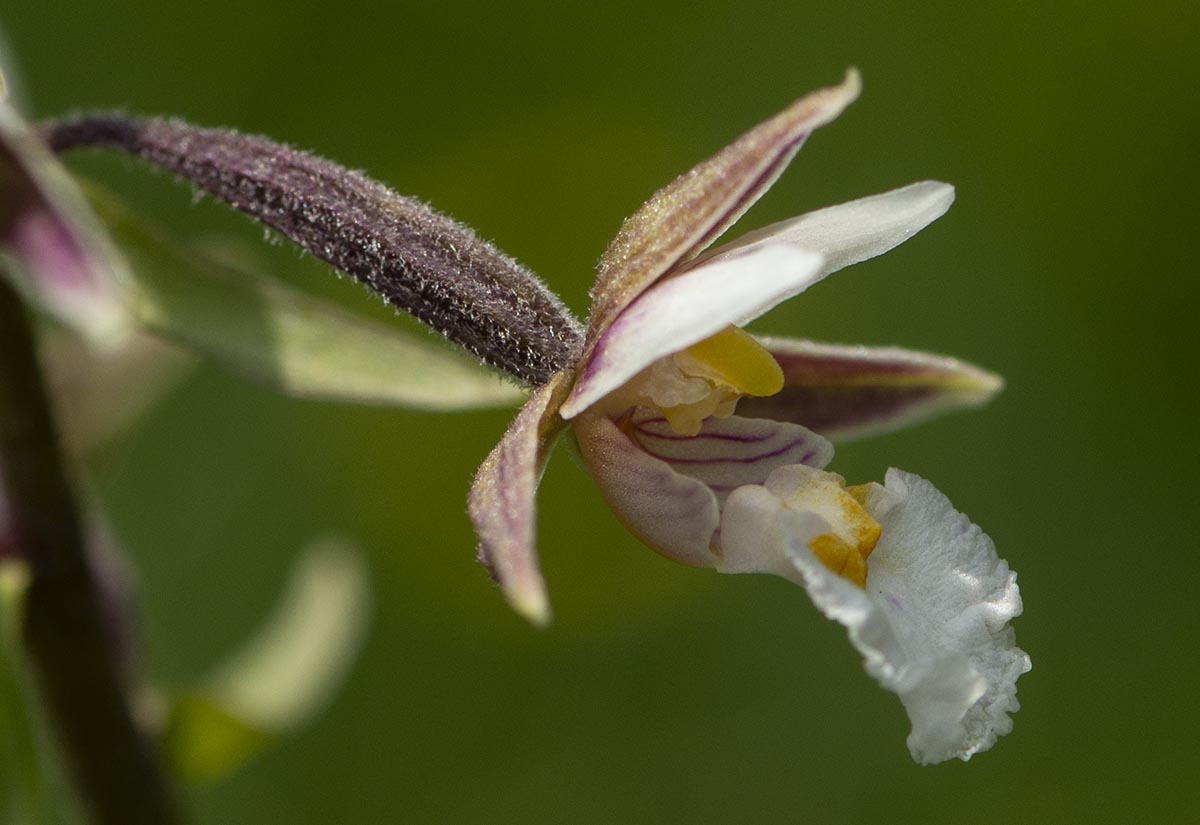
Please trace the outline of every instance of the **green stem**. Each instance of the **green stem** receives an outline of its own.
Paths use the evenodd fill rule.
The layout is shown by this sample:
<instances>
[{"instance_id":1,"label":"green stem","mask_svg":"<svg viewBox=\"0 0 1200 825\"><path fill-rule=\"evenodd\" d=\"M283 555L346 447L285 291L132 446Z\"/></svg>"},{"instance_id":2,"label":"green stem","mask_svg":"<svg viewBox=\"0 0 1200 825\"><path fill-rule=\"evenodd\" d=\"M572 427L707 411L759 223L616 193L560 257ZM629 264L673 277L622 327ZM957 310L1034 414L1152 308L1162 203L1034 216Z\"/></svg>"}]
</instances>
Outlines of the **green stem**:
<instances>
[{"instance_id":1,"label":"green stem","mask_svg":"<svg viewBox=\"0 0 1200 825\"><path fill-rule=\"evenodd\" d=\"M105 630L106 615L86 550L83 527L65 467L35 352L32 334L22 302L0 277L0 492L9 503L12 533L31 574L25 605L23 637L35 681L52 722L81 799L92 820L100 825L166 825L177 821L167 781L153 748L135 724L129 702L130 691L119 658Z\"/></svg>"}]
</instances>

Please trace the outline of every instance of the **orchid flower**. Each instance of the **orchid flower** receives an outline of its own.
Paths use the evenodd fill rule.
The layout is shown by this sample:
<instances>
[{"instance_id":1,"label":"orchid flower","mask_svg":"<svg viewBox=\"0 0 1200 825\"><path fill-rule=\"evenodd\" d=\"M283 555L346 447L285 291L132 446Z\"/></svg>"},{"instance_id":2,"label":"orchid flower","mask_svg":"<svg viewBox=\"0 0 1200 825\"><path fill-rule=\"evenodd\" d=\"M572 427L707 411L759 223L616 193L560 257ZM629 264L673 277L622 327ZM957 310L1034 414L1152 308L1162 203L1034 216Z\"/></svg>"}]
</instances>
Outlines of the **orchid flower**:
<instances>
[{"instance_id":1,"label":"orchid flower","mask_svg":"<svg viewBox=\"0 0 1200 825\"><path fill-rule=\"evenodd\" d=\"M554 443L568 432L610 508L635 537L672 560L725 573L774 573L803 587L821 612L845 626L873 678L900 698L913 724L908 749L923 764L970 757L1010 730L1017 678L1031 667L1008 624L1022 609L1015 578L988 538L926 480L892 469L882 482L852 485L826 469L834 457L831 441L904 426L949 409L983 404L1001 388L998 376L951 358L893 348L868 348L753 336L741 327L840 268L883 254L947 211L955 194L948 184L926 181L814 212L709 248L774 182L813 131L831 121L859 95L860 77L852 70L841 84L806 96L665 187L625 221L599 262L588 323L582 326L534 275L462 225L339 165L262 138L165 120L99 114L42 125L41 136L53 152L94 145L115 148L167 169L255 218L356 279L531 391L513 424L479 468L467 502L483 561L516 611L539 625L551 615L534 545L535 495ZM455 365L421 373L418 393L394 389L434 354L408 343L384 372L357 364L385 335L340 332L310 305L265 288L253 293L289 331L261 347L234 300L179 303L176 283L165 290L134 265L122 290L137 322L301 395L432 406L445 375L453 375L460 394L441 409L501 403L508 395ZM57 292L30 289L52 308Z\"/></svg>"},{"instance_id":2,"label":"orchid flower","mask_svg":"<svg viewBox=\"0 0 1200 825\"><path fill-rule=\"evenodd\" d=\"M661 190L627 220L601 259L581 358L535 391L477 474L468 504L480 541L480 554L517 610L538 623L550 615L533 543L536 483L555 440L568 426L604 499L630 532L653 549L678 562L728 573L768 572L801 584L821 611L845 626L872 676L901 698L914 727L907 743L915 760L925 763L970 757L1010 730L1017 677L1031 667L1007 623L1022 610L1015 577L987 537L926 480L891 469L884 483L852 486L825 469L834 454L826 435L890 426L944 404L982 402L999 389L999 378L955 360L894 349L839 347L748 334L740 327L838 269L880 254L910 237L946 211L954 196L950 185L925 182L819 211L760 230L722 247L706 248L771 186L812 131L834 119L859 93L859 77L852 70L841 85L806 96Z\"/></svg>"}]
</instances>

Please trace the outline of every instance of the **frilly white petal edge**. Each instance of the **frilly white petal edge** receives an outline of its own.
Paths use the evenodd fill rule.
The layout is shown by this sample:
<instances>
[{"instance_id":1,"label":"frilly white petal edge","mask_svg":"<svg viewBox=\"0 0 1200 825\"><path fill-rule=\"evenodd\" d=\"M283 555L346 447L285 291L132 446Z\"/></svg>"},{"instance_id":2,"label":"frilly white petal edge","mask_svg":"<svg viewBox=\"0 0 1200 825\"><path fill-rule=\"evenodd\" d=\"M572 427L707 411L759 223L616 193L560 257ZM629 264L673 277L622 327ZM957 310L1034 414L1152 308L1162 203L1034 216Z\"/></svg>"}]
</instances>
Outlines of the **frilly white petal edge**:
<instances>
[{"instance_id":1,"label":"frilly white petal edge","mask_svg":"<svg viewBox=\"0 0 1200 825\"><path fill-rule=\"evenodd\" d=\"M827 569L787 524L800 515L773 503L780 501L761 487L741 488L730 497L722 523L724 540L774 543L793 568L789 571L781 558L772 563L775 572L800 581L822 613L846 626L851 641L864 657L866 669L881 685L899 696L913 725L907 743L914 760L926 765L957 757L965 761L1011 730L1010 714L1019 709L1015 682L1032 667L1027 653L1016 647L1009 621L1021 613L1021 601L1015 577L986 534L955 509L944 495L922 478L894 469L887 471L886 487L877 487L867 505L883 532L870 560L865 591ZM759 523L742 538L734 538L739 525L750 525L753 515Z\"/></svg>"}]
</instances>

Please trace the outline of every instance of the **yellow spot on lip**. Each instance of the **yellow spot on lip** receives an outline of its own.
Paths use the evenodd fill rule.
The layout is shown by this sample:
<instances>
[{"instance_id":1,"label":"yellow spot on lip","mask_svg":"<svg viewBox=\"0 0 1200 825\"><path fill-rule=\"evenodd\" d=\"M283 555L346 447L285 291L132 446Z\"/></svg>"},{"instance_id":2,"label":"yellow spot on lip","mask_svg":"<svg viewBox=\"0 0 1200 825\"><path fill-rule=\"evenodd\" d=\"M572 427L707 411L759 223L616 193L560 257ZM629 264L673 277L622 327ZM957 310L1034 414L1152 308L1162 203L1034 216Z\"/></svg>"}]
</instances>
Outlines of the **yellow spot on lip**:
<instances>
[{"instance_id":1,"label":"yellow spot on lip","mask_svg":"<svg viewBox=\"0 0 1200 825\"><path fill-rule=\"evenodd\" d=\"M809 547L821 562L833 572L849 580L861 588L865 588L868 570L867 560L877 545L883 528L865 509L861 501L866 491L866 486L845 488L826 482L833 490L832 512L821 513L832 525L834 531L817 535L808 542Z\"/></svg>"},{"instance_id":2,"label":"yellow spot on lip","mask_svg":"<svg viewBox=\"0 0 1200 825\"><path fill-rule=\"evenodd\" d=\"M818 558L833 572L848 579L861 588L865 587L867 569L865 557L858 549L832 533L826 533L813 538L809 543L809 547Z\"/></svg>"}]
</instances>

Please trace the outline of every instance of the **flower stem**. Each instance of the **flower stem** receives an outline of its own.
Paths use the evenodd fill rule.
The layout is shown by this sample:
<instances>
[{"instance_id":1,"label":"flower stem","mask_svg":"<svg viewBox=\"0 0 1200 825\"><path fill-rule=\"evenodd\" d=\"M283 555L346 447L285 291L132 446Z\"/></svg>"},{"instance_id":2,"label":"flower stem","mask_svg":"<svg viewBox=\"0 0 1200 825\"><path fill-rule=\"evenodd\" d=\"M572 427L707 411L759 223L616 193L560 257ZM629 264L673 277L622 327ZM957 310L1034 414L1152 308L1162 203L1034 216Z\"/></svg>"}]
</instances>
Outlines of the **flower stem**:
<instances>
[{"instance_id":1,"label":"flower stem","mask_svg":"<svg viewBox=\"0 0 1200 825\"><path fill-rule=\"evenodd\" d=\"M167 781L152 746L135 724L129 701L127 676L105 629L106 620L98 587L88 560L82 522L67 475L36 356L31 329L21 301L4 280L0 278L0 493L8 502L16 549L31 570L25 604L23 639L35 679L86 810L93 822L108 825L168 824L177 821Z\"/></svg>"}]
</instances>

